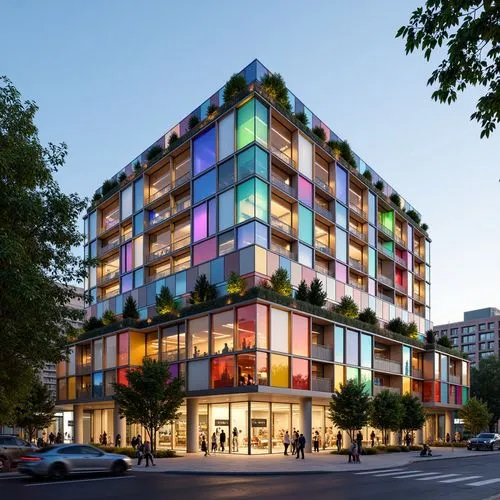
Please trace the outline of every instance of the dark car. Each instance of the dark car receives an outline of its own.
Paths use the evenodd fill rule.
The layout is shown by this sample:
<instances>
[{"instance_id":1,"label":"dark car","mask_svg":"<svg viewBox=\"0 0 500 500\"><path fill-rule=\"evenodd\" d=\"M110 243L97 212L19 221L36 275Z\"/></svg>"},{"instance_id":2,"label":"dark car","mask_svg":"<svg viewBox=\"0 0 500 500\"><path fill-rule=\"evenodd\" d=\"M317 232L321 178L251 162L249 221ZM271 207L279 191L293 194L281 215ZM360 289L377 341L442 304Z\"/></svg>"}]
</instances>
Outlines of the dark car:
<instances>
[{"instance_id":1,"label":"dark car","mask_svg":"<svg viewBox=\"0 0 500 500\"><path fill-rule=\"evenodd\" d=\"M9 435L0 435L0 464L1 462L0 470L8 471L17 465L22 455L36 450L37 448L33 445L15 436Z\"/></svg>"},{"instance_id":2,"label":"dark car","mask_svg":"<svg viewBox=\"0 0 500 500\"><path fill-rule=\"evenodd\" d=\"M470 438L467 442L467 449L470 450L474 449L478 450L482 449L489 450L500 450L500 435L495 433L479 433L476 437Z\"/></svg>"}]
</instances>

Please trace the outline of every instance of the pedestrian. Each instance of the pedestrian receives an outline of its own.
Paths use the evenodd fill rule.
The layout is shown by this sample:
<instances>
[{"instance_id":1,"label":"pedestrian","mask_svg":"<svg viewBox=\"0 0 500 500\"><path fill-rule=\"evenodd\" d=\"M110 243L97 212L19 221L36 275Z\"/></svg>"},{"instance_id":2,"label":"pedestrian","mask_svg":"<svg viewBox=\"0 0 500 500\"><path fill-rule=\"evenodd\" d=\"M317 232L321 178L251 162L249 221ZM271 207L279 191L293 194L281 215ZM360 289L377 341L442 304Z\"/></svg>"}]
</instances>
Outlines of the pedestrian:
<instances>
[{"instance_id":1,"label":"pedestrian","mask_svg":"<svg viewBox=\"0 0 500 500\"><path fill-rule=\"evenodd\" d=\"M407 432L405 438L407 448L408 447L410 447L411 443L412 440L409 432Z\"/></svg>"},{"instance_id":2,"label":"pedestrian","mask_svg":"<svg viewBox=\"0 0 500 500\"><path fill-rule=\"evenodd\" d=\"M44 442L42 437L39 437L37 440L37 446L38 448L42 448L44 446Z\"/></svg>"},{"instance_id":3,"label":"pedestrian","mask_svg":"<svg viewBox=\"0 0 500 500\"><path fill-rule=\"evenodd\" d=\"M290 442L291 446L291 454L294 455L296 454L296 433L295 428L294 431L292 433Z\"/></svg>"},{"instance_id":4,"label":"pedestrian","mask_svg":"<svg viewBox=\"0 0 500 500\"><path fill-rule=\"evenodd\" d=\"M450 439L450 434L448 433L446 433L446 437L445 440L446 438L446 443L449 443L451 438Z\"/></svg>"},{"instance_id":5,"label":"pedestrian","mask_svg":"<svg viewBox=\"0 0 500 500\"><path fill-rule=\"evenodd\" d=\"M361 431L358 431L356 438L357 450L359 454L361 453L362 449L362 445L363 437Z\"/></svg>"},{"instance_id":6,"label":"pedestrian","mask_svg":"<svg viewBox=\"0 0 500 500\"><path fill-rule=\"evenodd\" d=\"M298 440L297 450L297 454L296 459L299 459L299 455L301 454L303 460L304 458L304 449L306 444L306 440L303 434L301 433Z\"/></svg>"},{"instance_id":7,"label":"pedestrian","mask_svg":"<svg viewBox=\"0 0 500 500\"><path fill-rule=\"evenodd\" d=\"M313 437L313 451L318 452L319 452L320 439L319 432L317 431L315 431L315 433Z\"/></svg>"},{"instance_id":8,"label":"pedestrian","mask_svg":"<svg viewBox=\"0 0 500 500\"><path fill-rule=\"evenodd\" d=\"M144 446L142 443L142 441L138 440L137 449L137 453L136 453L138 460L137 465L139 466L144 456Z\"/></svg>"},{"instance_id":9,"label":"pedestrian","mask_svg":"<svg viewBox=\"0 0 500 500\"><path fill-rule=\"evenodd\" d=\"M49 435L49 443L50 445L54 444L55 438L55 436L52 431Z\"/></svg>"},{"instance_id":10,"label":"pedestrian","mask_svg":"<svg viewBox=\"0 0 500 500\"><path fill-rule=\"evenodd\" d=\"M212 434L211 441L211 449L214 454L217 450L217 436L215 432Z\"/></svg>"},{"instance_id":11,"label":"pedestrian","mask_svg":"<svg viewBox=\"0 0 500 500\"><path fill-rule=\"evenodd\" d=\"M136 449L137 443L137 439L135 435L134 435L131 440L131 445L134 450Z\"/></svg>"},{"instance_id":12,"label":"pedestrian","mask_svg":"<svg viewBox=\"0 0 500 500\"><path fill-rule=\"evenodd\" d=\"M205 439L205 438L204 434L202 437L201 448L202 452L204 452L204 453L205 458L208 454L208 448L207 443Z\"/></svg>"},{"instance_id":13,"label":"pedestrian","mask_svg":"<svg viewBox=\"0 0 500 500\"><path fill-rule=\"evenodd\" d=\"M143 449L144 457L146 461L146 467L149 467L149 461L151 461L152 466L153 466L157 465L154 462L150 444L148 440L146 440L143 446Z\"/></svg>"},{"instance_id":14,"label":"pedestrian","mask_svg":"<svg viewBox=\"0 0 500 500\"><path fill-rule=\"evenodd\" d=\"M55 442L57 444L62 444L63 442L63 440L61 432L58 432L56 437Z\"/></svg>"},{"instance_id":15,"label":"pedestrian","mask_svg":"<svg viewBox=\"0 0 500 500\"><path fill-rule=\"evenodd\" d=\"M224 431L225 430L222 430L220 436L220 443L221 451L224 452L225 450L226 435Z\"/></svg>"},{"instance_id":16,"label":"pedestrian","mask_svg":"<svg viewBox=\"0 0 500 500\"><path fill-rule=\"evenodd\" d=\"M102 436L102 442L103 446L107 446L107 434L104 430L104 432Z\"/></svg>"},{"instance_id":17,"label":"pedestrian","mask_svg":"<svg viewBox=\"0 0 500 500\"><path fill-rule=\"evenodd\" d=\"M99 444L102 445L103 441L103 437L101 433L99 436Z\"/></svg>"},{"instance_id":18,"label":"pedestrian","mask_svg":"<svg viewBox=\"0 0 500 500\"><path fill-rule=\"evenodd\" d=\"M239 450L238 434L238 430L237 427L234 427L233 430L232 442L232 446L233 452L238 452Z\"/></svg>"},{"instance_id":19,"label":"pedestrian","mask_svg":"<svg viewBox=\"0 0 500 500\"><path fill-rule=\"evenodd\" d=\"M121 435L119 434L117 434L115 440L115 447L117 447L117 448L121 447Z\"/></svg>"},{"instance_id":20,"label":"pedestrian","mask_svg":"<svg viewBox=\"0 0 500 500\"><path fill-rule=\"evenodd\" d=\"M343 437L342 439L342 434L339 429L336 438L336 440L337 450L339 454L342 448L342 443Z\"/></svg>"},{"instance_id":21,"label":"pedestrian","mask_svg":"<svg viewBox=\"0 0 500 500\"><path fill-rule=\"evenodd\" d=\"M358 451L357 448L357 444L354 440L349 448L348 461L348 463L356 462L356 456Z\"/></svg>"},{"instance_id":22,"label":"pedestrian","mask_svg":"<svg viewBox=\"0 0 500 500\"><path fill-rule=\"evenodd\" d=\"M283 436L284 451L284 455L288 455L288 453L287 451L290 444L290 437L288 431L286 431L284 437Z\"/></svg>"}]
</instances>

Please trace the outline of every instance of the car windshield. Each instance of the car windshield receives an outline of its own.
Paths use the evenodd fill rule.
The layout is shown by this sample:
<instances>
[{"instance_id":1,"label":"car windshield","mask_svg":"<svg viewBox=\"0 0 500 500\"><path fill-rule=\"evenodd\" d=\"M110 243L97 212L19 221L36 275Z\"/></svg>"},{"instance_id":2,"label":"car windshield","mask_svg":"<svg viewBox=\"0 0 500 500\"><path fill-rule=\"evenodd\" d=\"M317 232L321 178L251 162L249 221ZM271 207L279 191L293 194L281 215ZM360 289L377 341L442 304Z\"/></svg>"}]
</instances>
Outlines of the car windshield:
<instances>
[{"instance_id":1,"label":"car windshield","mask_svg":"<svg viewBox=\"0 0 500 500\"><path fill-rule=\"evenodd\" d=\"M494 434L488 433L481 433L476 437L481 438L486 438L490 439L494 438Z\"/></svg>"}]
</instances>

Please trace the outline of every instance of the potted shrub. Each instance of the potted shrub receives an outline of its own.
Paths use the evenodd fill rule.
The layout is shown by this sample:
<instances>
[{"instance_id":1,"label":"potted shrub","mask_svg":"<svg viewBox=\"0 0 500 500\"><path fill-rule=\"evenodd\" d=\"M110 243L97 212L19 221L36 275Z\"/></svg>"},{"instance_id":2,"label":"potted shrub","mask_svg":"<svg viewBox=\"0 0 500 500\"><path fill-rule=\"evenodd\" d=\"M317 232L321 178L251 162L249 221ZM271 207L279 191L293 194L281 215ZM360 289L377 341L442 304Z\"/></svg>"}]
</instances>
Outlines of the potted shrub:
<instances>
[{"instance_id":1,"label":"potted shrub","mask_svg":"<svg viewBox=\"0 0 500 500\"><path fill-rule=\"evenodd\" d=\"M428 224L424 223L422 223L421 226L422 229L427 232L429 228Z\"/></svg>"},{"instance_id":2,"label":"potted shrub","mask_svg":"<svg viewBox=\"0 0 500 500\"><path fill-rule=\"evenodd\" d=\"M126 179L127 178L126 173L122 171L119 175L118 179L120 183L123 183Z\"/></svg>"},{"instance_id":3,"label":"potted shrub","mask_svg":"<svg viewBox=\"0 0 500 500\"><path fill-rule=\"evenodd\" d=\"M401 206L401 201L400 196L396 193L392 193L390 197L390 199L393 203L399 207Z\"/></svg>"},{"instance_id":4,"label":"potted shrub","mask_svg":"<svg viewBox=\"0 0 500 500\"><path fill-rule=\"evenodd\" d=\"M289 101L288 90L285 82L282 76L278 72L273 74L268 74L263 77L261 81L262 87L265 92L274 100L288 111L291 112L291 106Z\"/></svg>"},{"instance_id":5,"label":"potted shrub","mask_svg":"<svg viewBox=\"0 0 500 500\"><path fill-rule=\"evenodd\" d=\"M179 138L177 133L173 131L168 140L168 146L169 148L173 146L173 145Z\"/></svg>"},{"instance_id":6,"label":"potted shrub","mask_svg":"<svg viewBox=\"0 0 500 500\"><path fill-rule=\"evenodd\" d=\"M309 125L309 121L307 116L305 112L302 111L294 114L295 118L305 126L308 127Z\"/></svg>"},{"instance_id":7,"label":"potted shrub","mask_svg":"<svg viewBox=\"0 0 500 500\"><path fill-rule=\"evenodd\" d=\"M247 85L246 80L244 76L240 74L233 74L227 82L224 88L224 102L228 102L235 96L241 92L245 89Z\"/></svg>"},{"instance_id":8,"label":"potted shrub","mask_svg":"<svg viewBox=\"0 0 500 500\"><path fill-rule=\"evenodd\" d=\"M158 155L162 153L163 149L159 145L155 145L148 150L147 158L148 162L151 162L151 160L155 159Z\"/></svg>"},{"instance_id":9,"label":"potted shrub","mask_svg":"<svg viewBox=\"0 0 500 500\"><path fill-rule=\"evenodd\" d=\"M384 187L384 185L383 181L379 180L375 183L375 188L379 190L379 191L383 191Z\"/></svg>"},{"instance_id":10,"label":"potted shrub","mask_svg":"<svg viewBox=\"0 0 500 500\"><path fill-rule=\"evenodd\" d=\"M197 126L200 122L200 120L197 115L193 115L189 118L188 125L188 129L190 130Z\"/></svg>"},{"instance_id":11,"label":"potted shrub","mask_svg":"<svg viewBox=\"0 0 500 500\"><path fill-rule=\"evenodd\" d=\"M365 170L362 175L370 182L372 182L372 175L370 171L369 170Z\"/></svg>"},{"instance_id":12,"label":"potted shrub","mask_svg":"<svg viewBox=\"0 0 500 500\"><path fill-rule=\"evenodd\" d=\"M326 139L326 135L325 132L323 128L317 126L312 129L312 132L323 141L327 140Z\"/></svg>"},{"instance_id":13,"label":"potted shrub","mask_svg":"<svg viewBox=\"0 0 500 500\"><path fill-rule=\"evenodd\" d=\"M207 109L207 116L209 116L213 114L218 108L216 105L212 104L210 104Z\"/></svg>"},{"instance_id":14,"label":"potted shrub","mask_svg":"<svg viewBox=\"0 0 500 500\"><path fill-rule=\"evenodd\" d=\"M134 163L134 171L135 175L139 174L141 170L141 165L139 161L136 161L135 165Z\"/></svg>"}]
</instances>

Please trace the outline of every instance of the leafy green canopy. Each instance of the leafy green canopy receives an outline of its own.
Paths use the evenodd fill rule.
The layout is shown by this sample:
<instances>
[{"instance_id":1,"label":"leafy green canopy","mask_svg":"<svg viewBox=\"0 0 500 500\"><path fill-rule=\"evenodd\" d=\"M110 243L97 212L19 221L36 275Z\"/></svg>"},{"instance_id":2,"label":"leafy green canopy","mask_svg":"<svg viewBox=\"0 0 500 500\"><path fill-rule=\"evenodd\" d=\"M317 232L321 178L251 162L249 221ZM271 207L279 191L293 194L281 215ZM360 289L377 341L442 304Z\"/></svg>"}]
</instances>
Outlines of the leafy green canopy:
<instances>
[{"instance_id":1,"label":"leafy green canopy","mask_svg":"<svg viewBox=\"0 0 500 500\"><path fill-rule=\"evenodd\" d=\"M413 12L408 25L400 27L396 35L406 40L405 48L407 54L419 49L423 51L425 59L429 60L434 51L442 52L441 46L446 46L447 55L432 73L428 81L428 85L438 85L431 97L436 101L450 104L457 100L458 93L466 90L470 86L483 88L483 94L477 102L476 111L470 117L480 123L482 128L481 137L489 137L500 120L500 3L494 0L427 0L425 7L419 7Z\"/></svg>"},{"instance_id":2,"label":"leafy green canopy","mask_svg":"<svg viewBox=\"0 0 500 500\"><path fill-rule=\"evenodd\" d=\"M471 368L471 395L485 402L492 413L492 418L490 422L490 428L493 429L494 424L500 417L500 359L495 356L479 360L479 366Z\"/></svg>"},{"instance_id":3,"label":"leafy green canopy","mask_svg":"<svg viewBox=\"0 0 500 500\"><path fill-rule=\"evenodd\" d=\"M359 310L357 305L353 298L349 296L342 296L339 304L332 307L332 311L338 314L340 314L349 318L357 318Z\"/></svg>"},{"instance_id":4,"label":"leafy green canopy","mask_svg":"<svg viewBox=\"0 0 500 500\"><path fill-rule=\"evenodd\" d=\"M406 392L401 398L401 402L403 409L400 425L405 432L411 432L422 428L425 423L426 418L424 408L421 401L417 398Z\"/></svg>"},{"instance_id":5,"label":"leafy green canopy","mask_svg":"<svg viewBox=\"0 0 500 500\"><path fill-rule=\"evenodd\" d=\"M85 269L84 261L72 254L72 247L78 247L83 241L83 235L78 232L79 217L87 202L76 194L63 194L53 175L63 165L67 153L66 144L41 146L34 121L38 108L33 101L22 102L19 92L5 76L0 81L0 336L0 422L6 421L17 403L27 394L32 373L46 362L58 362L67 343L67 333L74 333L70 322L82 318L81 313L69 307L68 302L77 295L69 284L83 280Z\"/></svg>"},{"instance_id":6,"label":"leafy green canopy","mask_svg":"<svg viewBox=\"0 0 500 500\"><path fill-rule=\"evenodd\" d=\"M384 390L373 398L371 405L370 416L369 420L371 425L382 432L383 443L387 445L390 431L396 431L400 429L404 410L400 395L389 391L390 390Z\"/></svg>"},{"instance_id":7,"label":"leafy green canopy","mask_svg":"<svg viewBox=\"0 0 500 500\"><path fill-rule=\"evenodd\" d=\"M486 403L479 399L472 397L459 411L459 416L464 422L464 428L469 431L474 435L475 435L482 431L487 429L492 417L490 412Z\"/></svg>"}]
</instances>

